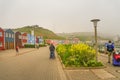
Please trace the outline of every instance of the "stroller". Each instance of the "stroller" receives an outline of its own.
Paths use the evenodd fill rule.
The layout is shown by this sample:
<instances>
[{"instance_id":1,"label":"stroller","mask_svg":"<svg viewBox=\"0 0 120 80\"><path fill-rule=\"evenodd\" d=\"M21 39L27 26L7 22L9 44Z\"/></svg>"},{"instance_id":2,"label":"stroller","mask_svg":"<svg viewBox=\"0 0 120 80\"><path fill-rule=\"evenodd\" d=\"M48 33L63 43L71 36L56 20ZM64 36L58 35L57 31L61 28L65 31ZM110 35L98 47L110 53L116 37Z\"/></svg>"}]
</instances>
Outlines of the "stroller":
<instances>
[{"instance_id":1,"label":"stroller","mask_svg":"<svg viewBox=\"0 0 120 80\"><path fill-rule=\"evenodd\" d=\"M113 63L111 63L115 66L120 66L120 51L117 51L113 53L113 60L112 58Z\"/></svg>"},{"instance_id":2,"label":"stroller","mask_svg":"<svg viewBox=\"0 0 120 80\"><path fill-rule=\"evenodd\" d=\"M54 51L51 51L50 54L50 59L55 59L55 55Z\"/></svg>"}]
</instances>

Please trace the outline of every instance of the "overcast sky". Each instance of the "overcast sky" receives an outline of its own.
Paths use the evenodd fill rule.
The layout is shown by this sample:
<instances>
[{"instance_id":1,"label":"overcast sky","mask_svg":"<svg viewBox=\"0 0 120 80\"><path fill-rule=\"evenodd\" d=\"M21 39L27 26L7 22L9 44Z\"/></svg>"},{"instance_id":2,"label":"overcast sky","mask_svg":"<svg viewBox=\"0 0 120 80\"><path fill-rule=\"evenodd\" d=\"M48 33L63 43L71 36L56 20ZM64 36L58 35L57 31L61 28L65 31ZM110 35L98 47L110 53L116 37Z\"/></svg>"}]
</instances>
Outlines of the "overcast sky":
<instances>
[{"instance_id":1,"label":"overcast sky","mask_svg":"<svg viewBox=\"0 0 120 80\"><path fill-rule=\"evenodd\" d=\"M5 28L14 28L21 27L29 25L36 25L36 24L40 26L51 30L57 33L68 32L94 32L94 30L93 23L89 20L96 18L101 20L102 21L98 22L98 32L114 34L119 34L120 36L120 0L0 0L0 27Z\"/></svg>"}]
</instances>

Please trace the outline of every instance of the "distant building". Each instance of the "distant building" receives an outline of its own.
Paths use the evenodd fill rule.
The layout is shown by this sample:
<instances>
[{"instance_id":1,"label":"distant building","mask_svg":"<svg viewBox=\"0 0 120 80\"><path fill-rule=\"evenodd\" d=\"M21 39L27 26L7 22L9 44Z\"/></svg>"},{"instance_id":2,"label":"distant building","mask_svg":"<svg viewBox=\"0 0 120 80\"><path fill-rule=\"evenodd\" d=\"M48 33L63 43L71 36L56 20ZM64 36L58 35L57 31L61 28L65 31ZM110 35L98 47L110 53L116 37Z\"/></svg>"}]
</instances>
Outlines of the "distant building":
<instances>
[{"instance_id":1,"label":"distant building","mask_svg":"<svg viewBox=\"0 0 120 80\"><path fill-rule=\"evenodd\" d=\"M50 39L46 39L45 42L47 44L51 44L52 40Z\"/></svg>"},{"instance_id":2,"label":"distant building","mask_svg":"<svg viewBox=\"0 0 120 80\"><path fill-rule=\"evenodd\" d=\"M79 41L79 38L73 38L74 43L79 43L80 39Z\"/></svg>"},{"instance_id":3,"label":"distant building","mask_svg":"<svg viewBox=\"0 0 120 80\"><path fill-rule=\"evenodd\" d=\"M14 33L11 29L7 29L3 31L5 31L5 49L14 49Z\"/></svg>"},{"instance_id":4,"label":"distant building","mask_svg":"<svg viewBox=\"0 0 120 80\"><path fill-rule=\"evenodd\" d=\"M21 32L15 32L15 47L18 46L21 48L22 48L22 37Z\"/></svg>"},{"instance_id":5,"label":"distant building","mask_svg":"<svg viewBox=\"0 0 120 80\"><path fill-rule=\"evenodd\" d=\"M30 34L27 34L28 40L27 39L27 44L35 44L36 42L35 43L36 39L35 36Z\"/></svg>"},{"instance_id":6,"label":"distant building","mask_svg":"<svg viewBox=\"0 0 120 80\"><path fill-rule=\"evenodd\" d=\"M35 40L38 45L39 42L39 38L40 37L36 36L36 40Z\"/></svg>"},{"instance_id":7,"label":"distant building","mask_svg":"<svg viewBox=\"0 0 120 80\"><path fill-rule=\"evenodd\" d=\"M24 48L25 43L26 45L28 40L27 34L28 33L24 32L21 34L22 38L22 45Z\"/></svg>"},{"instance_id":8,"label":"distant building","mask_svg":"<svg viewBox=\"0 0 120 80\"><path fill-rule=\"evenodd\" d=\"M64 43L65 44L69 44L69 40L65 40Z\"/></svg>"},{"instance_id":9,"label":"distant building","mask_svg":"<svg viewBox=\"0 0 120 80\"><path fill-rule=\"evenodd\" d=\"M1 27L0 30L0 50L4 50L5 49L4 42L4 31Z\"/></svg>"},{"instance_id":10,"label":"distant building","mask_svg":"<svg viewBox=\"0 0 120 80\"><path fill-rule=\"evenodd\" d=\"M44 42L44 40L42 36L37 36L36 39L36 43L43 44Z\"/></svg>"}]
</instances>

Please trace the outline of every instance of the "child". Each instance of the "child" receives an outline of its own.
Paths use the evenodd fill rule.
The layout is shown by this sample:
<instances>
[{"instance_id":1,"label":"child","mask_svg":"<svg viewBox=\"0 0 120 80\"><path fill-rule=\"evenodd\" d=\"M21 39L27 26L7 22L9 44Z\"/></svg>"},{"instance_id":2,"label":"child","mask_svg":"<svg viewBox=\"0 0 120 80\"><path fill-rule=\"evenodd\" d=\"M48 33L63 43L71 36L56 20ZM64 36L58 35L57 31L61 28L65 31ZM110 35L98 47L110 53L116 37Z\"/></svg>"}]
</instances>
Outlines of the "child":
<instances>
[{"instance_id":1,"label":"child","mask_svg":"<svg viewBox=\"0 0 120 80\"><path fill-rule=\"evenodd\" d=\"M18 55L19 51L19 46L16 46L16 53L17 51L16 55Z\"/></svg>"}]
</instances>

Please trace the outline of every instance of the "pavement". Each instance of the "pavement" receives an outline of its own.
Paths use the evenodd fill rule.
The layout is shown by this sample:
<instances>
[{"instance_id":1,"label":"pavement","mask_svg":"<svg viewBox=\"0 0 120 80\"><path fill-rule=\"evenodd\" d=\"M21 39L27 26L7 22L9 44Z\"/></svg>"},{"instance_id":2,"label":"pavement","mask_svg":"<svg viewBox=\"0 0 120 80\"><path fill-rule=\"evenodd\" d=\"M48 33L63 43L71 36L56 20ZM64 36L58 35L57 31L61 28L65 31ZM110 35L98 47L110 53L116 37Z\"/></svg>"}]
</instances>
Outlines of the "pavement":
<instances>
[{"instance_id":1,"label":"pavement","mask_svg":"<svg viewBox=\"0 0 120 80\"><path fill-rule=\"evenodd\" d=\"M98 58L100 62L101 61L104 65L105 67L88 69L78 68L80 69L72 69L74 70L69 69L71 70L65 69L65 73L67 74L68 78L68 80L120 80L120 71L119 73L120 69L120 66L113 66L111 62L110 64L108 63L107 62L107 55L105 54L99 54Z\"/></svg>"},{"instance_id":2,"label":"pavement","mask_svg":"<svg viewBox=\"0 0 120 80\"><path fill-rule=\"evenodd\" d=\"M43 62L37 66L39 66L39 68L37 68L37 71L35 69L36 72L34 72L34 70L32 70L34 74L36 74L36 75L39 74L38 76L34 76L29 78L24 78L26 79L22 78L21 80L27 80L29 79L30 80L120 80L120 67L118 66L114 66L111 64L107 63L107 55L105 54L101 54L98 56L99 60L99 61L103 62L103 64L107 67L96 69L94 68L90 69L86 68L82 69L84 68L74 69L66 69L62 67L64 66L62 66L60 61L57 56L56 54L56 59L51 61L47 59L48 57L48 47L44 48L40 48L39 50L30 48L24 48L19 50L19 55L21 55L22 59L29 58L30 57L29 61L30 60L31 60L35 59L37 61L36 59L40 59L38 60ZM11 58L16 57L16 51L12 49L13 50L10 50L0 51L0 62L0 66L4 66L0 69L2 69L1 71L3 70L0 75L0 80L20 80L15 78L16 79L11 78L13 79L4 79L6 78L1 79L1 78L5 76L4 75L3 73L7 70L3 71L4 67L5 66L1 65L2 64L7 65L3 63L5 60L9 59L9 63ZM18 75L19 73L22 77L25 76L25 75L28 76L27 74L33 75L32 74L32 73L25 72L24 75L22 75L20 74L22 73L25 71L23 71L24 66L22 66L22 69L21 67L22 72L17 73ZM30 62L33 62L32 65L36 65L36 63L32 61ZM40 52L45 53L43 54L39 54ZM32 53L37 53L37 55L35 54L29 54ZM47 69L48 66L51 69ZM46 76L46 78L42 77L45 76ZM41 74L41 78L39 77ZM47 52L46 50L47 48ZM19 56L18 58L20 58ZM22 63L20 64L22 65ZM11 71L10 69L9 71ZM8 74L7 72L6 74ZM24 55L24 58L23 57ZM30 66L30 63L29 64ZM44 66L41 66L42 65ZM52 70L54 71L51 71ZM35 73L38 72L36 73L38 74Z\"/></svg>"},{"instance_id":3,"label":"pavement","mask_svg":"<svg viewBox=\"0 0 120 80\"><path fill-rule=\"evenodd\" d=\"M0 60L7 59L11 57L14 57L18 55L16 54L21 55L27 53L31 51L37 50L33 48L20 48L18 54L15 49L3 50L0 51Z\"/></svg>"},{"instance_id":4,"label":"pavement","mask_svg":"<svg viewBox=\"0 0 120 80\"><path fill-rule=\"evenodd\" d=\"M58 58L54 59L49 59L49 48L47 47L42 47L38 49L20 49L19 51L19 55L16 56L16 51L14 50L9 50L1 51L0 54L0 80L67 80L67 78L65 74L63 69L62 68L61 63L60 63Z\"/></svg>"}]
</instances>

